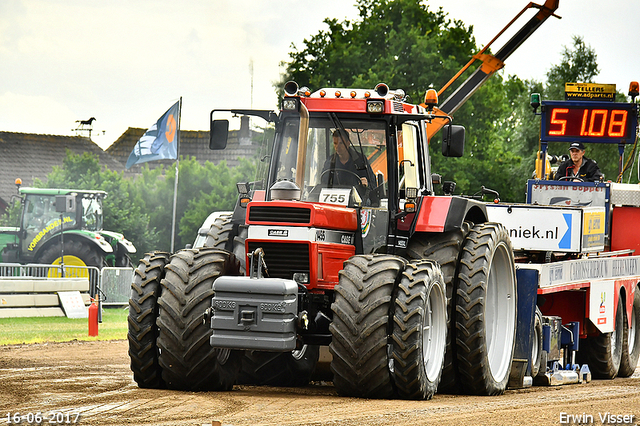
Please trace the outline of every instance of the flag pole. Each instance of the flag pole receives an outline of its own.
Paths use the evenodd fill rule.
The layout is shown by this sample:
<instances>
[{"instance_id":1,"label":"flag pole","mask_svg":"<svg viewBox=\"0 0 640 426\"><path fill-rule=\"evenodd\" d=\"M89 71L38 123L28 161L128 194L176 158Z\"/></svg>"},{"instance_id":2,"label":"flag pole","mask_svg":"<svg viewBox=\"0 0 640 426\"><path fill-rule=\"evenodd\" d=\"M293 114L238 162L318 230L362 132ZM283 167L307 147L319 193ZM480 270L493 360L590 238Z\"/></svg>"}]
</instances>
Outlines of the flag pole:
<instances>
[{"instance_id":1,"label":"flag pole","mask_svg":"<svg viewBox=\"0 0 640 426\"><path fill-rule=\"evenodd\" d=\"M179 152L180 148L180 125L181 117L182 97L180 97L179 103L179 107L177 125L177 138L176 142L177 156L175 166L175 173L174 196L173 203L172 222L171 245L171 253L175 252L174 251L176 224L177 197L178 191L179 165L179 160L180 156Z\"/></svg>"}]
</instances>

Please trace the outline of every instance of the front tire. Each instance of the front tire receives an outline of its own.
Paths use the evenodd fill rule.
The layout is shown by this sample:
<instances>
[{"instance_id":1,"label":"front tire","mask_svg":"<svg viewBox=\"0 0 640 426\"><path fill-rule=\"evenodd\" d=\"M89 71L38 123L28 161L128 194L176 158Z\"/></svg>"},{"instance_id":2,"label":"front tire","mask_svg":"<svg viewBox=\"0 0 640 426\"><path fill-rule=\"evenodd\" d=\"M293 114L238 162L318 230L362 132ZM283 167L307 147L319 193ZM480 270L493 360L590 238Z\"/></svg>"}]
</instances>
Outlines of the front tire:
<instances>
[{"instance_id":1,"label":"front tire","mask_svg":"<svg viewBox=\"0 0 640 426\"><path fill-rule=\"evenodd\" d=\"M101 268L104 266L104 255L94 244L87 241L77 240L73 240L66 236L64 243L64 264L70 266L87 266ZM36 262L42 264L60 265L61 261L61 248L59 243L55 243L44 249L38 256ZM54 270L49 271L54 273Z\"/></svg>"},{"instance_id":2,"label":"front tire","mask_svg":"<svg viewBox=\"0 0 640 426\"><path fill-rule=\"evenodd\" d=\"M344 263L344 269L339 272L339 282L335 289L335 300L331 308L333 312L333 320L329 328L332 335L330 350L333 357L331 366L334 376L334 385L339 395L369 398L389 398L395 395L389 367L388 346L388 338L391 326L389 320L392 304L392 295L396 280L406 265L404 259L387 255L355 255Z\"/></svg>"},{"instance_id":3,"label":"front tire","mask_svg":"<svg viewBox=\"0 0 640 426\"><path fill-rule=\"evenodd\" d=\"M460 228L440 234L416 235L409 243L407 254L412 260L428 259L436 261L440 265L445 285L447 301L447 325L446 350L442 375L438 388L438 393L445 393L456 394L461 392L456 370L455 337L455 311L454 307L455 279L463 244L466 237L471 227L471 223L465 221Z\"/></svg>"},{"instance_id":4,"label":"front tire","mask_svg":"<svg viewBox=\"0 0 640 426\"><path fill-rule=\"evenodd\" d=\"M516 320L516 284L513 251L506 229L499 223L485 223L474 226L467 237L460 262L456 300L456 343L458 370L463 388L467 393L481 395L498 395L504 393L509 378L515 342Z\"/></svg>"},{"instance_id":5,"label":"front tire","mask_svg":"<svg viewBox=\"0 0 640 426\"><path fill-rule=\"evenodd\" d=\"M630 377L635 371L640 355L640 287L636 287L633 301L631 319L631 326L628 325L626 314L623 323L623 346L621 364L619 369L618 376L623 377Z\"/></svg>"},{"instance_id":6,"label":"front tire","mask_svg":"<svg viewBox=\"0 0 640 426\"><path fill-rule=\"evenodd\" d=\"M393 376L399 394L402 398L420 400L431 399L436 391L440 380L445 356L447 325L445 284L440 268L436 262L426 260L408 264L402 275L395 301L393 340Z\"/></svg>"},{"instance_id":7,"label":"front tire","mask_svg":"<svg viewBox=\"0 0 640 426\"><path fill-rule=\"evenodd\" d=\"M140 388L164 388L165 384L161 377L162 371L158 361L158 349L157 345L158 329L156 323L158 315L158 306L157 302L161 292L160 282L164 277L164 267L169 261L169 253L161 252L153 252L145 255L134 272L131 297L129 301L128 328L129 354L131 361L131 368L135 380Z\"/></svg>"},{"instance_id":8,"label":"front tire","mask_svg":"<svg viewBox=\"0 0 640 426\"><path fill-rule=\"evenodd\" d=\"M222 250L202 248L198 249L182 250L173 255L170 263L166 267L166 274L162 282L162 294L158 303L160 307L157 323L159 328L158 346L160 350L159 360L162 370L162 377L169 389L200 391L208 390L219 391L231 390L240 368L241 352L210 347L210 338L212 331L209 324L203 323L203 315L206 309L210 307L213 295L212 284L221 275L238 275L238 266L233 255Z\"/></svg>"}]
</instances>

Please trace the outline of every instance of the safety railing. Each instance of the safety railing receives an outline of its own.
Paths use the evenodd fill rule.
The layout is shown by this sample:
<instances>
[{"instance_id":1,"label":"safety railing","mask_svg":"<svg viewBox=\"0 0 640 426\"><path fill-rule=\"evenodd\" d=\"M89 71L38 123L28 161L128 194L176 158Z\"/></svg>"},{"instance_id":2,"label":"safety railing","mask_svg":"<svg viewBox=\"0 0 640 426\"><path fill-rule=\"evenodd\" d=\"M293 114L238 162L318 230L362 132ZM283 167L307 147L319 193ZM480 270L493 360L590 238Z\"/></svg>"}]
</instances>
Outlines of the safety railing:
<instances>
[{"instance_id":1,"label":"safety railing","mask_svg":"<svg viewBox=\"0 0 640 426\"><path fill-rule=\"evenodd\" d=\"M0 263L0 277L22 277L45 278L81 278L88 277L90 285L89 293L91 297L95 297L100 287L100 271L97 267L85 266L80 266L41 264L25 264L27 265Z\"/></svg>"},{"instance_id":2,"label":"safety railing","mask_svg":"<svg viewBox=\"0 0 640 426\"><path fill-rule=\"evenodd\" d=\"M106 306L127 306L130 296L134 269L121 267L107 267L100 269L88 266L51 265L43 264L28 264L24 265L11 263L0 263L0 277L60 278L89 277L90 295L93 299L99 294L99 301Z\"/></svg>"},{"instance_id":3,"label":"safety railing","mask_svg":"<svg viewBox=\"0 0 640 426\"><path fill-rule=\"evenodd\" d=\"M103 296L103 305L108 306L123 306L127 305L131 294L131 285L133 278L134 268L110 267L106 267L101 270L100 290Z\"/></svg>"}]
</instances>

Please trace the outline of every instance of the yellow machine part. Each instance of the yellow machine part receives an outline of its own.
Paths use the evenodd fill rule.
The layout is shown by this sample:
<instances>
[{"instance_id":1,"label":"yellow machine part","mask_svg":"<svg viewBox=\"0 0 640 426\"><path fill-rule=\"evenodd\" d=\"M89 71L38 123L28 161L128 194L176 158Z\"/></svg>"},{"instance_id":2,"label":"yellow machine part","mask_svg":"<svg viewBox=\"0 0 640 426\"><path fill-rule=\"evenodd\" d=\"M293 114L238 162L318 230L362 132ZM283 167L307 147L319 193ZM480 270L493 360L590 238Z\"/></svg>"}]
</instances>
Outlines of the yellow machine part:
<instances>
[{"instance_id":1,"label":"yellow machine part","mask_svg":"<svg viewBox=\"0 0 640 426\"><path fill-rule=\"evenodd\" d=\"M535 179L542 179L549 180L553 178L552 174L551 165L548 158L545 158L545 175L543 179L542 174L542 161L541 157L543 152L538 150L535 162Z\"/></svg>"}]
</instances>

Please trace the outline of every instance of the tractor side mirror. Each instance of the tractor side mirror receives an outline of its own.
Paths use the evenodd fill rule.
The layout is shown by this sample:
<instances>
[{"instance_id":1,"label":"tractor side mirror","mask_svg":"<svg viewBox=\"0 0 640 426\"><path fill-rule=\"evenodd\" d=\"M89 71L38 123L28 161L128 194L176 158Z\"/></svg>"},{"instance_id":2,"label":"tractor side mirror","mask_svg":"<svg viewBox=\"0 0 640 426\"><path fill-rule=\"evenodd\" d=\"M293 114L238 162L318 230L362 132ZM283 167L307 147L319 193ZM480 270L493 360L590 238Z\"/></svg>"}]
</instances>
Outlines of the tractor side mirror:
<instances>
[{"instance_id":1,"label":"tractor side mirror","mask_svg":"<svg viewBox=\"0 0 640 426\"><path fill-rule=\"evenodd\" d=\"M72 213L76 211L76 197L72 195L57 195L55 198L56 212L61 213Z\"/></svg>"},{"instance_id":2,"label":"tractor side mirror","mask_svg":"<svg viewBox=\"0 0 640 426\"><path fill-rule=\"evenodd\" d=\"M446 157L462 157L464 153L465 137L465 130L464 126L448 124L443 128L442 147L442 155Z\"/></svg>"},{"instance_id":3,"label":"tractor side mirror","mask_svg":"<svg viewBox=\"0 0 640 426\"><path fill-rule=\"evenodd\" d=\"M229 120L212 120L210 128L210 139L209 148L212 150L218 150L225 149L227 144L229 125Z\"/></svg>"}]
</instances>

